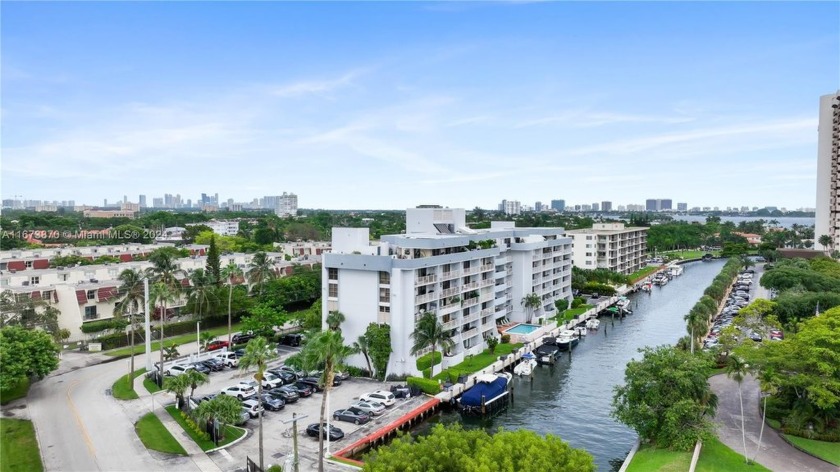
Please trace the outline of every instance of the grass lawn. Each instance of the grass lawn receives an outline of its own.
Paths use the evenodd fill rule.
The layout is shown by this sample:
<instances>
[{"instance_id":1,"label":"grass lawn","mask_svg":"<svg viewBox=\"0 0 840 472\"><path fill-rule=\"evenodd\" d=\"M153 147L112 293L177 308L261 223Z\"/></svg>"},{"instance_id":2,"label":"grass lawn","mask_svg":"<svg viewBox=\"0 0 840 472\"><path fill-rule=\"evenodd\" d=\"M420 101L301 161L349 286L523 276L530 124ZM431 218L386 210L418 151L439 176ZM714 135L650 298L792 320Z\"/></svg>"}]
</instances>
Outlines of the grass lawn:
<instances>
[{"instance_id":1,"label":"grass lawn","mask_svg":"<svg viewBox=\"0 0 840 472\"><path fill-rule=\"evenodd\" d=\"M746 464L743 456L725 445L716 439L704 443L701 452L699 460L696 468L696 472L717 472L721 471L734 472L770 472L768 469L756 463Z\"/></svg>"},{"instance_id":2,"label":"grass lawn","mask_svg":"<svg viewBox=\"0 0 840 472\"><path fill-rule=\"evenodd\" d=\"M709 377L720 374L726 374L727 367L720 367L718 368L713 368L710 373Z\"/></svg>"},{"instance_id":3,"label":"grass lawn","mask_svg":"<svg viewBox=\"0 0 840 472\"><path fill-rule=\"evenodd\" d=\"M159 391L162 390L156 383L149 378L147 377L148 378L144 378L143 383L144 387L146 388L149 393L154 393Z\"/></svg>"},{"instance_id":4,"label":"grass lawn","mask_svg":"<svg viewBox=\"0 0 840 472\"><path fill-rule=\"evenodd\" d=\"M0 472L37 472L43 470L37 441L32 421L2 418L0 422Z\"/></svg>"},{"instance_id":5,"label":"grass lawn","mask_svg":"<svg viewBox=\"0 0 840 472\"><path fill-rule=\"evenodd\" d=\"M117 399L122 400L131 400L139 398L133 387L133 379L139 376L145 374L146 370L147 369L144 368L134 371L134 376L129 380L129 373L117 379L112 386L112 396Z\"/></svg>"},{"instance_id":6,"label":"grass lawn","mask_svg":"<svg viewBox=\"0 0 840 472\"><path fill-rule=\"evenodd\" d=\"M178 442L166 428L157 416L153 413L148 413L139 420L135 426L135 431L145 446L149 449L170 454L187 455L186 451Z\"/></svg>"},{"instance_id":7,"label":"grass lawn","mask_svg":"<svg viewBox=\"0 0 840 472\"><path fill-rule=\"evenodd\" d=\"M646 266L628 275L628 277L632 284L646 277L660 268L660 266Z\"/></svg>"},{"instance_id":8,"label":"grass lawn","mask_svg":"<svg viewBox=\"0 0 840 472\"><path fill-rule=\"evenodd\" d=\"M219 447L221 447L237 439L247 432L246 430L229 425L225 427L224 440L220 442L218 446L214 444L212 440L207 440L201 437L194 431L190 427L174 405L170 405L165 408L175 420L203 451L207 451Z\"/></svg>"},{"instance_id":9,"label":"grass lawn","mask_svg":"<svg viewBox=\"0 0 840 472\"><path fill-rule=\"evenodd\" d=\"M785 434L785 438L800 448L815 456L840 467L840 443L834 442L819 441Z\"/></svg>"},{"instance_id":10,"label":"grass lawn","mask_svg":"<svg viewBox=\"0 0 840 472\"><path fill-rule=\"evenodd\" d=\"M457 378L460 374L472 374L492 364L502 356L506 355L523 346L522 342L514 344L500 344L496 346L495 352L491 354L487 349L480 354L475 355L465 360L461 363L451 367L434 376L434 379L446 380L453 376Z\"/></svg>"},{"instance_id":11,"label":"grass lawn","mask_svg":"<svg viewBox=\"0 0 840 472\"><path fill-rule=\"evenodd\" d=\"M195 332L165 338L164 343L164 347L177 346L196 341L196 334ZM105 352L106 355L117 357L118 356L129 356L133 352L130 346ZM202 330L202 332L208 332L213 334L213 336L220 336L227 333L227 326L223 326ZM135 354L140 354L145 352L145 343L135 344L134 351ZM241 323L237 322L232 325L232 334L240 330ZM156 340L152 340L152 350L160 350L160 343ZM166 329L164 326L164 333Z\"/></svg>"},{"instance_id":12,"label":"grass lawn","mask_svg":"<svg viewBox=\"0 0 840 472\"><path fill-rule=\"evenodd\" d=\"M23 379L15 386L7 390L0 390L0 404L4 405L10 402L26 396L27 395L30 384L28 379Z\"/></svg>"},{"instance_id":13,"label":"grass lawn","mask_svg":"<svg viewBox=\"0 0 840 472\"><path fill-rule=\"evenodd\" d=\"M676 451L671 451L667 449L660 449L653 447L642 446L634 456L626 472L684 472L688 470L691 462L692 452Z\"/></svg>"},{"instance_id":14,"label":"grass lawn","mask_svg":"<svg viewBox=\"0 0 840 472\"><path fill-rule=\"evenodd\" d=\"M559 323L563 323L569 321L582 314L593 307L593 305L584 304L576 308L565 310L557 315L552 319L556 320Z\"/></svg>"}]
</instances>

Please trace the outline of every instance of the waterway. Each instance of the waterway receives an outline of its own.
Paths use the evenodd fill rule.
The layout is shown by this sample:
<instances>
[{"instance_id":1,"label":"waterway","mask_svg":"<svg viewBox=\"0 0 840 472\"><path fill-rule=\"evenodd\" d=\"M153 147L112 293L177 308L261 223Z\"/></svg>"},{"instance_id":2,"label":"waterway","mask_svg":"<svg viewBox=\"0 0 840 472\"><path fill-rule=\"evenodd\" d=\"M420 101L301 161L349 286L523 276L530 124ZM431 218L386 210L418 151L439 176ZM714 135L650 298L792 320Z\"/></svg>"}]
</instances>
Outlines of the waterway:
<instances>
[{"instance_id":1,"label":"waterway","mask_svg":"<svg viewBox=\"0 0 840 472\"><path fill-rule=\"evenodd\" d=\"M730 221L736 224L746 221L757 221L762 219L768 222L773 220L777 221L779 226L790 229L794 224L807 227L815 225L815 217L779 217L765 216L761 217L757 216L721 216L721 221L724 222ZM674 220L683 221L705 223L707 217L703 215L673 215Z\"/></svg>"},{"instance_id":2,"label":"waterway","mask_svg":"<svg viewBox=\"0 0 840 472\"><path fill-rule=\"evenodd\" d=\"M633 314L612 323L609 317L602 317L600 330L592 332L572 351L571 360L567 354L553 367L541 366L537 368L532 378L514 378L514 404L496 417L479 422L465 423L466 428L482 427L492 433L500 427L507 429L525 428L543 434L551 433L560 437L574 447L584 449L593 454L599 471L617 470L636 439L635 432L610 417L613 387L623 383L625 366L630 359L639 357L638 348L674 343L685 334L684 316L702 295L705 289L719 272L725 260L684 264L684 274L662 287L654 287L650 294L640 292L630 296ZM459 413L449 412L440 414L415 428L412 434L424 434L435 424L441 422L447 424L461 421Z\"/></svg>"}]
</instances>

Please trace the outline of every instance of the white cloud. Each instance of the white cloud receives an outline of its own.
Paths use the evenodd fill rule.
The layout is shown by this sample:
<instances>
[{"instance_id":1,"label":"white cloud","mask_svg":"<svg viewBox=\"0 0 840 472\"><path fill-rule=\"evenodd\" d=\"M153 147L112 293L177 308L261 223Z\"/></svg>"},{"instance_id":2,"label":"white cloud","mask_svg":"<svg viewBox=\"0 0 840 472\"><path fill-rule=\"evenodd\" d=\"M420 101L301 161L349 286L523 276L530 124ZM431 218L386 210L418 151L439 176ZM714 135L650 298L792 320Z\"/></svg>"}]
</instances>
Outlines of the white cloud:
<instances>
[{"instance_id":1,"label":"white cloud","mask_svg":"<svg viewBox=\"0 0 840 472\"><path fill-rule=\"evenodd\" d=\"M353 70L333 79L311 80L300 81L273 88L270 92L272 95L285 98L299 97L314 94L324 94L351 85L357 78L365 73L363 70Z\"/></svg>"}]
</instances>

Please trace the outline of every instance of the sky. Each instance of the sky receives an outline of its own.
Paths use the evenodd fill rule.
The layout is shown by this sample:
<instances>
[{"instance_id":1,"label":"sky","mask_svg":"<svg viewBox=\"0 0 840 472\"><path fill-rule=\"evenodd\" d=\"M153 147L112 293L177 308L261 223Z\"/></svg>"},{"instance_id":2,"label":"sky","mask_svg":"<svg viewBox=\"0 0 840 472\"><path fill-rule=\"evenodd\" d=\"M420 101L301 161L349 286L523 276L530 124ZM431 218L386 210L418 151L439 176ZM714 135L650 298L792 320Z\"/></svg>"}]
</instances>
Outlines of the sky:
<instances>
[{"instance_id":1,"label":"sky","mask_svg":"<svg viewBox=\"0 0 840 472\"><path fill-rule=\"evenodd\" d=\"M663 197L692 206L776 206L790 209L815 206L818 97L840 90L840 2L509 2L486 3L216 2L93 3L4 2L0 30L2 112L0 186L1 196L95 204L147 194L148 203L167 192L197 201L202 192L241 202L286 191L298 194L300 208L349 209L402 209L422 204L494 209L503 198L529 205L561 198L568 204L612 201L614 206Z\"/></svg>"}]
</instances>

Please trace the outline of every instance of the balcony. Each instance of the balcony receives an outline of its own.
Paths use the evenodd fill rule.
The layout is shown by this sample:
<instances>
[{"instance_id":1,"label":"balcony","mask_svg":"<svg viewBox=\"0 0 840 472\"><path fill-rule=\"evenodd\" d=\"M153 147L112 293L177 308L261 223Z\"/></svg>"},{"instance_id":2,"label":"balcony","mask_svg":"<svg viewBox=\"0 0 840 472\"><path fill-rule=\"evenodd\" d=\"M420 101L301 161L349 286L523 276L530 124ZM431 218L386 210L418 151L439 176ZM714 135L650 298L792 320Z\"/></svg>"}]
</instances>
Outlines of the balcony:
<instances>
[{"instance_id":1,"label":"balcony","mask_svg":"<svg viewBox=\"0 0 840 472\"><path fill-rule=\"evenodd\" d=\"M467 340L479 334L479 329L480 328L476 327L469 330L465 331L461 333L461 336L463 340Z\"/></svg>"},{"instance_id":2,"label":"balcony","mask_svg":"<svg viewBox=\"0 0 840 472\"><path fill-rule=\"evenodd\" d=\"M416 278L415 283L416 286L430 284L436 282L436 275L432 274L433 275L421 276Z\"/></svg>"},{"instance_id":3,"label":"balcony","mask_svg":"<svg viewBox=\"0 0 840 472\"><path fill-rule=\"evenodd\" d=\"M461 319L460 322L462 325L476 321L481 317L481 313L479 312L475 312Z\"/></svg>"},{"instance_id":4,"label":"balcony","mask_svg":"<svg viewBox=\"0 0 840 472\"><path fill-rule=\"evenodd\" d=\"M487 264L480 266L480 271L483 272L491 271L495 270L495 265L493 264Z\"/></svg>"},{"instance_id":5,"label":"balcony","mask_svg":"<svg viewBox=\"0 0 840 472\"><path fill-rule=\"evenodd\" d=\"M442 324L443 330L451 330L457 328L461 323L461 321L456 319L457 320L451 320Z\"/></svg>"},{"instance_id":6,"label":"balcony","mask_svg":"<svg viewBox=\"0 0 840 472\"><path fill-rule=\"evenodd\" d=\"M432 293L428 293L420 295L416 295L415 298L415 303L417 304L424 303L438 299L438 293L436 292L430 292Z\"/></svg>"},{"instance_id":7,"label":"balcony","mask_svg":"<svg viewBox=\"0 0 840 472\"><path fill-rule=\"evenodd\" d=\"M479 302L479 297L474 297L470 298L465 298L462 302L462 308L466 308L477 305Z\"/></svg>"},{"instance_id":8,"label":"balcony","mask_svg":"<svg viewBox=\"0 0 840 472\"><path fill-rule=\"evenodd\" d=\"M487 302L495 299L495 293L493 292L487 292L489 293L484 293L480 294L479 298L479 302Z\"/></svg>"},{"instance_id":9,"label":"balcony","mask_svg":"<svg viewBox=\"0 0 840 472\"><path fill-rule=\"evenodd\" d=\"M442 293L442 297L449 297L457 295L461 293L463 287L459 287L455 286L457 287L453 287L445 289L440 293Z\"/></svg>"},{"instance_id":10,"label":"balcony","mask_svg":"<svg viewBox=\"0 0 840 472\"><path fill-rule=\"evenodd\" d=\"M479 287L479 282L472 282L468 283L461 286L461 289L465 291L478 289Z\"/></svg>"},{"instance_id":11,"label":"balcony","mask_svg":"<svg viewBox=\"0 0 840 472\"><path fill-rule=\"evenodd\" d=\"M454 303L441 307L439 311L437 312L441 315L445 315L454 313L460 311L462 307L460 303Z\"/></svg>"},{"instance_id":12,"label":"balcony","mask_svg":"<svg viewBox=\"0 0 840 472\"><path fill-rule=\"evenodd\" d=\"M452 271L443 272L441 278L441 280L448 280L459 277L460 275L460 271L456 270L452 270Z\"/></svg>"},{"instance_id":13,"label":"balcony","mask_svg":"<svg viewBox=\"0 0 840 472\"><path fill-rule=\"evenodd\" d=\"M465 275L470 275L479 273L481 267L477 266L470 266L472 267L462 269L462 275L467 276Z\"/></svg>"},{"instance_id":14,"label":"balcony","mask_svg":"<svg viewBox=\"0 0 840 472\"><path fill-rule=\"evenodd\" d=\"M478 282L478 286L481 287L486 287L490 286L495 285L496 279L494 278L490 278L486 279L483 279Z\"/></svg>"}]
</instances>

